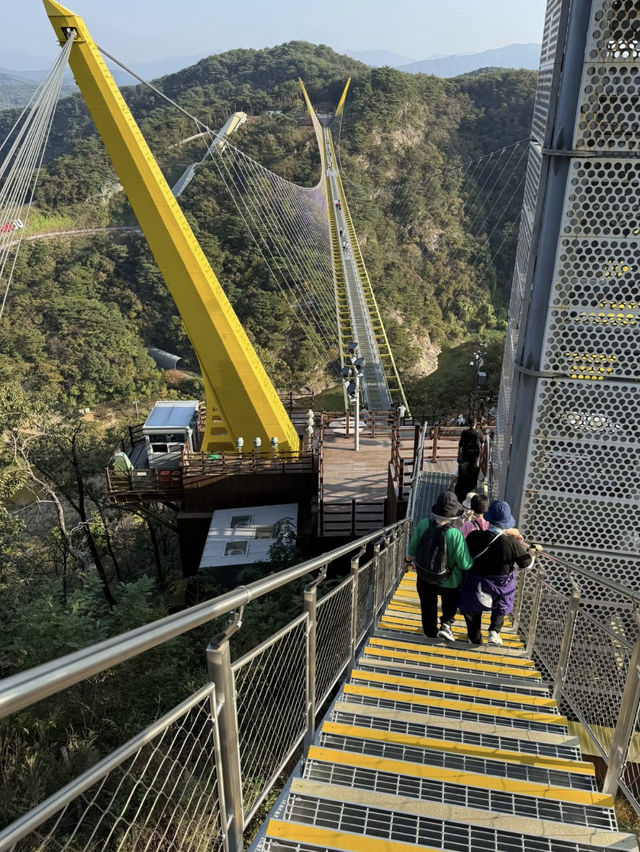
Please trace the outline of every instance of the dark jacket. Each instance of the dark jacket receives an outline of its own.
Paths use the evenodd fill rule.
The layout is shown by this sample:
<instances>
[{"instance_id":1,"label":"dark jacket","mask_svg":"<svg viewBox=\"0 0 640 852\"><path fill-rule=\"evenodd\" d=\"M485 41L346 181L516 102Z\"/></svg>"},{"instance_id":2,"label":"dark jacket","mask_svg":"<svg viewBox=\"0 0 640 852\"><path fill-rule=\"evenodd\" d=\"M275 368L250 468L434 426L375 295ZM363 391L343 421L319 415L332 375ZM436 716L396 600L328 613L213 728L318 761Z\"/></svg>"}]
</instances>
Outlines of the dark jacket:
<instances>
[{"instance_id":1,"label":"dark jacket","mask_svg":"<svg viewBox=\"0 0 640 852\"><path fill-rule=\"evenodd\" d=\"M458 464L468 462L477 463L481 452L483 441L483 437L480 432L472 428L468 428L460 434L458 453Z\"/></svg>"},{"instance_id":2,"label":"dark jacket","mask_svg":"<svg viewBox=\"0 0 640 852\"><path fill-rule=\"evenodd\" d=\"M477 530L469 533L466 540L471 556L475 559L470 573L481 576L493 577L507 575L511 573L517 565L522 568L528 567L532 561L532 557L526 548L515 536L503 534L499 535L489 530Z\"/></svg>"}]
</instances>

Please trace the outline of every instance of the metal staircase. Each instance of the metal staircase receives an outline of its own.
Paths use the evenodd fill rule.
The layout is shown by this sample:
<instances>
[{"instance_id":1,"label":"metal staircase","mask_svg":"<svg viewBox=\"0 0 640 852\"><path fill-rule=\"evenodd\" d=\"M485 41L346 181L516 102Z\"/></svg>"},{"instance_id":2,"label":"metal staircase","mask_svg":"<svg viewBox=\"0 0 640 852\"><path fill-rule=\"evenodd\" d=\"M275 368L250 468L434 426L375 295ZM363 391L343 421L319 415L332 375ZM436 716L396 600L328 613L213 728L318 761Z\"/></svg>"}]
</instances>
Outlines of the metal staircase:
<instances>
[{"instance_id":1,"label":"metal staircase","mask_svg":"<svg viewBox=\"0 0 640 852\"><path fill-rule=\"evenodd\" d=\"M606 849L638 849L635 837L618 831L612 797L598 792L593 763L582 760L578 740L568 734L567 719L560 714L532 660L525 657L522 643L508 621L503 633L504 647L472 646L464 641L466 630L460 616L453 628L457 642L448 644L424 638L413 572L405 575L324 720L302 766L276 804L253 848L262 852L313 852L320 849L371 852L408 849L520 852L583 852Z\"/></svg>"}]
</instances>

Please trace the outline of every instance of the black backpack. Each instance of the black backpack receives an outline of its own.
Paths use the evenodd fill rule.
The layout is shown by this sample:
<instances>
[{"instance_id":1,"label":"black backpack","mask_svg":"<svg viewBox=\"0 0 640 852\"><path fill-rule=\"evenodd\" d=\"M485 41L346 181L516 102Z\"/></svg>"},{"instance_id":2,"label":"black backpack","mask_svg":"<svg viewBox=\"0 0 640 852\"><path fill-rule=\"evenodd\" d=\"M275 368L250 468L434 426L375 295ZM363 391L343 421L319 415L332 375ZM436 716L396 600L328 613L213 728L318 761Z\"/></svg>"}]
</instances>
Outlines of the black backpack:
<instances>
[{"instance_id":1,"label":"black backpack","mask_svg":"<svg viewBox=\"0 0 640 852\"><path fill-rule=\"evenodd\" d=\"M414 559L418 579L436 585L444 582L450 577L451 572L447 565L447 552L445 534L450 525L446 524L442 525L431 523L422 535L419 541Z\"/></svg>"}]
</instances>

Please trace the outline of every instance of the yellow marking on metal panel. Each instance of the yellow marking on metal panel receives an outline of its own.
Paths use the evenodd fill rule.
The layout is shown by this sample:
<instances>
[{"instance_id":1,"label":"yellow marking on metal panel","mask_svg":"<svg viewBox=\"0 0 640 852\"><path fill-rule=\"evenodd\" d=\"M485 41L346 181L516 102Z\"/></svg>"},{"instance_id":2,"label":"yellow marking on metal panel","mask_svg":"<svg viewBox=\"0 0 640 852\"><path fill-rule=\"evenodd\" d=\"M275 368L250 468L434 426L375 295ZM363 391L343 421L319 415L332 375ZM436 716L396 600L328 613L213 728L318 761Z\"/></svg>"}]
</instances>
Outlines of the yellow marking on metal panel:
<instances>
[{"instance_id":1,"label":"yellow marking on metal panel","mask_svg":"<svg viewBox=\"0 0 640 852\"><path fill-rule=\"evenodd\" d=\"M497 665L501 665L505 657L498 653L493 654L487 649L475 652L467 652L438 645L429 645L409 642L405 640L395 640L382 637L371 637L370 644L384 647L404 649L415 652L475 660L480 659L486 662L495 660ZM508 666L534 667L534 663L530 659L519 657L509 657Z\"/></svg>"},{"instance_id":2,"label":"yellow marking on metal panel","mask_svg":"<svg viewBox=\"0 0 640 852\"><path fill-rule=\"evenodd\" d=\"M45 8L61 45L66 41L65 28L74 28L78 35L72 47L69 60L74 76L181 316L200 363L207 402L206 425L202 449L234 449L236 437L261 437L263 446L268 446L272 437L277 437L282 450L298 451L298 436L266 372L172 193L82 19L53 0L44 0Z\"/></svg>"},{"instance_id":3,"label":"yellow marking on metal panel","mask_svg":"<svg viewBox=\"0 0 640 852\"><path fill-rule=\"evenodd\" d=\"M412 678L375 672L371 672L360 670L353 670L351 676L358 679L417 688L427 690L432 690L472 696L480 699L484 698L496 700L508 701L542 707L557 708L557 702L552 698L541 696L533 696L486 688L480 688L455 684L451 684L417 678Z\"/></svg>"},{"instance_id":4,"label":"yellow marking on metal panel","mask_svg":"<svg viewBox=\"0 0 640 852\"><path fill-rule=\"evenodd\" d=\"M391 616L383 616L377 626L383 629L391 629L396 631L424 635L422 627L417 621ZM502 634L502 638L505 646L513 648L522 648L525 646L518 637L507 634ZM453 624L452 633L465 636L467 632L465 628ZM482 630L482 635L486 638L487 634L487 630Z\"/></svg>"},{"instance_id":5,"label":"yellow marking on metal panel","mask_svg":"<svg viewBox=\"0 0 640 852\"><path fill-rule=\"evenodd\" d=\"M399 652L373 646L367 646L363 653L385 658L428 663L432 665L462 667L461 661L452 662L447 658L443 658L437 655L419 654L408 652ZM534 669L523 670L513 667L492 665L478 662L475 660L466 662L466 666L474 671L479 671L487 673L504 674L530 678L541 678L540 673Z\"/></svg>"},{"instance_id":6,"label":"yellow marking on metal panel","mask_svg":"<svg viewBox=\"0 0 640 852\"><path fill-rule=\"evenodd\" d=\"M536 767L576 773L583 775L595 775L595 767L591 762L570 760L559 758L458 742L435 739L359 726L354 726L332 722L324 722L321 728L323 732L344 736L416 747L433 751L453 753L509 763L516 763Z\"/></svg>"},{"instance_id":7,"label":"yellow marking on metal panel","mask_svg":"<svg viewBox=\"0 0 640 852\"><path fill-rule=\"evenodd\" d=\"M598 792L551 786L539 782L525 781L431 766L377 756L354 753L326 747L312 746L308 752L308 759L322 762L353 766L405 776L432 779L469 787L478 787L518 795L529 795L535 797L575 803L591 806L611 808L615 802L611 796Z\"/></svg>"},{"instance_id":8,"label":"yellow marking on metal panel","mask_svg":"<svg viewBox=\"0 0 640 852\"><path fill-rule=\"evenodd\" d=\"M393 852L397 850L418 848L413 844L362 835L357 835L329 829L298 823L292 823L271 819L267 827L267 836L281 839L296 843L305 844L325 849L343 850L345 852ZM442 852L433 847L419 846L423 852Z\"/></svg>"},{"instance_id":9,"label":"yellow marking on metal panel","mask_svg":"<svg viewBox=\"0 0 640 852\"><path fill-rule=\"evenodd\" d=\"M348 683L344 687L344 693L358 695L402 703L408 703L427 707L431 706L454 710L474 713L483 716L490 716L517 719L566 727L567 719L560 715L493 706L486 706L480 707L472 702L455 700L449 698L445 699L408 693L362 686Z\"/></svg>"}]
</instances>

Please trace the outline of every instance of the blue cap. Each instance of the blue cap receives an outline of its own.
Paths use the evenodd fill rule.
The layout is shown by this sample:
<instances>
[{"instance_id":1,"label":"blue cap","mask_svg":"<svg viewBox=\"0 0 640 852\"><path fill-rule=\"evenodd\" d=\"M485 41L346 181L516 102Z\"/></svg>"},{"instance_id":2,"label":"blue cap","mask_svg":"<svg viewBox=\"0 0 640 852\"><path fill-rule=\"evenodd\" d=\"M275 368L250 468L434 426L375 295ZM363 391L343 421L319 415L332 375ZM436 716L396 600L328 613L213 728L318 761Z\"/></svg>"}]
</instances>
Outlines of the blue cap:
<instances>
[{"instance_id":1,"label":"blue cap","mask_svg":"<svg viewBox=\"0 0 640 852\"><path fill-rule=\"evenodd\" d=\"M488 521L491 525L505 529L515 527L516 523L514 518L511 512L509 504L505 501L494 501L489 508L484 514L484 519Z\"/></svg>"}]
</instances>

